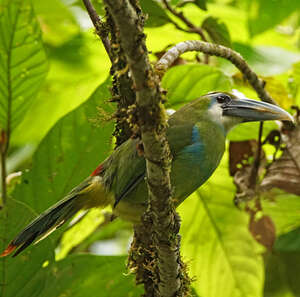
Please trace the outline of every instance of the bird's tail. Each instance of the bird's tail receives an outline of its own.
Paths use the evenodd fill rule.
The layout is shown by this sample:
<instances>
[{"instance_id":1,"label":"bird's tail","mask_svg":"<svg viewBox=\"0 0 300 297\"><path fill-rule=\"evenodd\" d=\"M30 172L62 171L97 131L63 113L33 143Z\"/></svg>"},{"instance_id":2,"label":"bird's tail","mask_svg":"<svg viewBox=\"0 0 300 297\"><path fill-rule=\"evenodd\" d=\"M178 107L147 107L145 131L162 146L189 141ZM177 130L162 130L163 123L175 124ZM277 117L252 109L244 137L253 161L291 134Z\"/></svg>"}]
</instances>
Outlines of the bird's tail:
<instances>
[{"instance_id":1,"label":"bird's tail","mask_svg":"<svg viewBox=\"0 0 300 297\"><path fill-rule=\"evenodd\" d=\"M90 196L94 196L95 180L89 178L71 191L66 197L51 207L35 219L10 242L8 246L3 252L0 257L6 256L17 250L13 256L14 257L26 248L32 243L36 243L43 239L62 225L77 212L81 209L86 208L87 205L94 206L90 201L89 203Z\"/></svg>"}]
</instances>

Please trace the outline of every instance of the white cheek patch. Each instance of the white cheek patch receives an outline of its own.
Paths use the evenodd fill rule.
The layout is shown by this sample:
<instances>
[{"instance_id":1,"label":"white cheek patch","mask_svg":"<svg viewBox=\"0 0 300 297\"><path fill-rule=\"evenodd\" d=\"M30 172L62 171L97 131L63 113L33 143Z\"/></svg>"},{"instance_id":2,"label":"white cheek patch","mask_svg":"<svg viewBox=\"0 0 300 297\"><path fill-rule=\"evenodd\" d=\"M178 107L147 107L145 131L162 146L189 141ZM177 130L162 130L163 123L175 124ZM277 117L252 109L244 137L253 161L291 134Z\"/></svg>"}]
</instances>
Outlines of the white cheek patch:
<instances>
[{"instance_id":1,"label":"white cheek patch","mask_svg":"<svg viewBox=\"0 0 300 297\"><path fill-rule=\"evenodd\" d=\"M223 111L222 107L218 104L215 104L209 108L209 113L211 118L217 123L223 126L227 132L236 125L240 123L241 121L241 119L237 117L225 116L223 116Z\"/></svg>"},{"instance_id":2,"label":"white cheek patch","mask_svg":"<svg viewBox=\"0 0 300 297\"><path fill-rule=\"evenodd\" d=\"M223 112L221 106L217 104L212 104L214 105L209 108L209 113L212 119L213 119L217 122L221 124L224 122L222 120L223 116Z\"/></svg>"}]
</instances>

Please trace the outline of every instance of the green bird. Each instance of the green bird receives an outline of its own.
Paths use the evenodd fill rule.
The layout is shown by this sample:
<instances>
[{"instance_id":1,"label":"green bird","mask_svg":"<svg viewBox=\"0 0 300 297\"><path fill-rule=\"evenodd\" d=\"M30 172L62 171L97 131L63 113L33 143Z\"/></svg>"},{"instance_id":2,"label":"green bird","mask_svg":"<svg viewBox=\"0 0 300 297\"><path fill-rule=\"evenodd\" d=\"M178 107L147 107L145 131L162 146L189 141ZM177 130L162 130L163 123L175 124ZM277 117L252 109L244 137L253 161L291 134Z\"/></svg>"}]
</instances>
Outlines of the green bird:
<instances>
[{"instance_id":1,"label":"green bird","mask_svg":"<svg viewBox=\"0 0 300 297\"><path fill-rule=\"evenodd\" d=\"M292 115L275 105L249 99L239 99L230 93L212 92L187 104L171 115L168 121L167 137L173 157L171 172L171 182L173 189L173 196L176 206L180 204L209 178L218 166L224 153L226 135L231 128L240 123L252 121L280 120L293 121ZM110 204L115 215L135 223L139 223L140 217L147 207L148 193L145 178L145 171L146 167L145 160L137 151L138 139L129 139L121 145L93 171L91 175L76 187L65 197L34 220L10 242L7 248L0 256L7 256L17 249L14 256L18 254L31 244L44 238L74 215L79 210L97 207L104 207Z\"/></svg>"}]
</instances>

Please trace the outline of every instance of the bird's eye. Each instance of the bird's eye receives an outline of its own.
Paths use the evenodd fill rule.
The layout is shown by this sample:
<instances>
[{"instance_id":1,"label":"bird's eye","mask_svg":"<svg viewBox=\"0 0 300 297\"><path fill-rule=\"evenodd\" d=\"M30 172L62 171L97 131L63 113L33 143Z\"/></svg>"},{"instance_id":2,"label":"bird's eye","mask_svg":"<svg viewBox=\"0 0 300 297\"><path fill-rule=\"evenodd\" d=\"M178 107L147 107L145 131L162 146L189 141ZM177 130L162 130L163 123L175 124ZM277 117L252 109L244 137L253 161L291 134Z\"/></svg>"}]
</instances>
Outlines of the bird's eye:
<instances>
[{"instance_id":1,"label":"bird's eye","mask_svg":"<svg viewBox=\"0 0 300 297\"><path fill-rule=\"evenodd\" d=\"M222 104L226 104L230 102L231 100L230 96L225 94L221 94L223 95L218 95L217 98L216 97L218 103Z\"/></svg>"}]
</instances>

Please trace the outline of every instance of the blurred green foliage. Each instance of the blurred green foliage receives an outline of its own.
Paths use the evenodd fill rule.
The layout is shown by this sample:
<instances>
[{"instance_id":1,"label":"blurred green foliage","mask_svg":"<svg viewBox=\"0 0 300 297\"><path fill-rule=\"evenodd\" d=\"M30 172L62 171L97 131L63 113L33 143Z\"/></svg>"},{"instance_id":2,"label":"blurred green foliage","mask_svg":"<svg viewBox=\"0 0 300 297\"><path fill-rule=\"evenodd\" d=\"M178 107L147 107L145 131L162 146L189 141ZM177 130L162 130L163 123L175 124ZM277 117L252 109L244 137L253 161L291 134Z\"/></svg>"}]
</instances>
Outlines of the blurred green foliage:
<instances>
[{"instance_id":1,"label":"blurred green foliage","mask_svg":"<svg viewBox=\"0 0 300 297\"><path fill-rule=\"evenodd\" d=\"M0 249L4 248L12 237L35 215L50 206L90 173L110 153L113 124L104 121L116 108L107 102L110 97L109 60L101 43L93 30L89 19L80 0L0 0L0 128L11 131L11 144L8 157L9 172L23 171L23 175L14 179L9 186L11 198L5 208L0 211ZM276 191L263 202L263 212L275 221L277 238L272 254L255 241L248 230L249 217L247 213L239 210L233 205L235 187L228 169L228 152L220 166L209 181L178 208L182 219L182 253L188 264L191 276L195 278L192 291L200 297L287 297L300 295L298 280L300 262L299 220L300 200L298 196ZM132 276L124 275L127 247L131 234L130 224L117 220L109 224L105 223L105 214L98 210L76 217L71 223L16 258L0 259L0 297L43 296L47 297L66 296L86 297L90 295L109 296L140 296L142 289L134 285ZM194 25L202 28L207 40L231 47L242 54L253 69L266 80L268 92L287 110L293 105L300 105L300 12L300 2L296 0L196 0L192 1L170 0L171 7L184 14ZM208 65L202 64L203 56L190 53L183 56L183 65L172 67L163 78L162 85L167 91L167 107L176 109L183 104L209 91L236 89L248 97L258 97L230 63L219 58L211 57ZM186 29L184 22L167 11L159 0L140 0L143 10L147 15L145 31L151 59L155 61L157 53L181 41L200 38L197 34L176 29L173 22ZM120 247L122 256L93 256L89 250L95 243L104 244L104 240L109 240ZM256 138L258 126L252 123L237 128L230 133L229 139L237 141ZM100 16L104 14L103 3L99 0L93 0ZM265 125L264 136L277 127L275 123Z\"/></svg>"}]
</instances>

